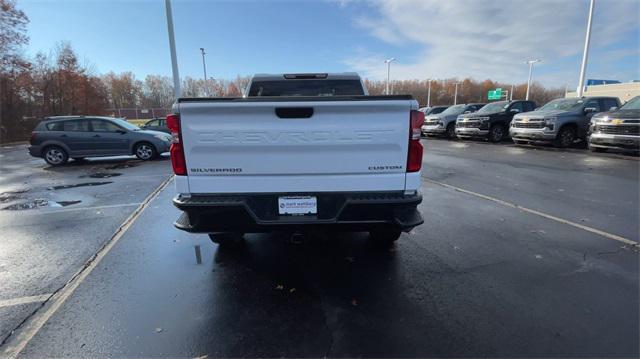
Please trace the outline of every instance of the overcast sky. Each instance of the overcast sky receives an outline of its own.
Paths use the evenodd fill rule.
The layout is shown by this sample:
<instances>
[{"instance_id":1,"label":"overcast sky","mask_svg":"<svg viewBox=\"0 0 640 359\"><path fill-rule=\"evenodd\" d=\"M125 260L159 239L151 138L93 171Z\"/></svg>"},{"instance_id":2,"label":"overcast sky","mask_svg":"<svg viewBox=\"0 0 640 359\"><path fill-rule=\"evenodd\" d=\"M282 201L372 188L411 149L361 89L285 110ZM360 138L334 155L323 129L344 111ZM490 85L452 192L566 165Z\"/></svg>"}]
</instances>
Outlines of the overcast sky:
<instances>
[{"instance_id":1,"label":"overcast sky","mask_svg":"<svg viewBox=\"0 0 640 359\"><path fill-rule=\"evenodd\" d=\"M462 77L520 83L526 81L528 67L522 62L537 57L544 61L534 69L534 78L546 85L576 87L588 13L588 0L536 1L504 0L453 0L357 1L353 0L303 1L173 1L179 65L181 76L202 77L202 67L199 47L207 48L208 76L227 78L259 72L318 72L357 71L369 78L382 79L386 77L385 58L394 57L398 59L392 66L392 77L400 79ZM163 1L48 1L18 0L18 6L30 17L28 54L50 50L57 41L69 41L81 56L93 65L97 73L132 71L141 79L149 73L171 75L171 70ZM640 79L640 0L596 0L590 57L586 78L627 80Z\"/></svg>"}]
</instances>

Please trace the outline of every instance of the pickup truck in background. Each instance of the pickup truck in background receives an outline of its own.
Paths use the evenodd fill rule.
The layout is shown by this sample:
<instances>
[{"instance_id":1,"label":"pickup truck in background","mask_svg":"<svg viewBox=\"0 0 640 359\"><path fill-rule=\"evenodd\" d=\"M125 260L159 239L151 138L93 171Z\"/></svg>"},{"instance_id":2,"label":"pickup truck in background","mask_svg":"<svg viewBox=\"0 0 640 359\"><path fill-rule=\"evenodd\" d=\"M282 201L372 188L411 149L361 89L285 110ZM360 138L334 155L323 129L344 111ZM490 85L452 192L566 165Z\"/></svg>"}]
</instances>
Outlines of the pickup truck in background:
<instances>
[{"instance_id":1,"label":"pickup truck in background","mask_svg":"<svg viewBox=\"0 0 640 359\"><path fill-rule=\"evenodd\" d=\"M636 96L619 108L611 111L600 113L592 117L590 126L589 147L590 151L599 152L609 149L625 149L640 152L640 96Z\"/></svg>"},{"instance_id":2,"label":"pickup truck in background","mask_svg":"<svg viewBox=\"0 0 640 359\"><path fill-rule=\"evenodd\" d=\"M304 74L254 75L243 98L179 98L166 122L174 137L171 152L177 194L172 203L184 212L175 223L176 227L189 232L208 233L213 241L221 244L239 240L244 233L281 230L332 229L351 231L368 231L372 240L387 243L397 240L401 234L424 222L416 206L423 200L419 192L423 148L419 141L424 115L411 95L368 96L358 74Z\"/></svg>"},{"instance_id":3,"label":"pickup truck in background","mask_svg":"<svg viewBox=\"0 0 640 359\"><path fill-rule=\"evenodd\" d=\"M425 116L431 115L435 115L440 113L446 110L446 109L451 106L433 106L429 107L423 107L419 109L419 110L425 114Z\"/></svg>"},{"instance_id":4,"label":"pickup truck in background","mask_svg":"<svg viewBox=\"0 0 640 359\"><path fill-rule=\"evenodd\" d=\"M422 133L428 136L439 135L443 135L448 138L456 138L455 127L457 119L459 115L471 113L475 112L485 105L481 103L474 103L470 104L460 104L451 106L439 114L433 115L428 115L425 117L425 121L422 127Z\"/></svg>"},{"instance_id":5,"label":"pickup truck in background","mask_svg":"<svg viewBox=\"0 0 640 359\"><path fill-rule=\"evenodd\" d=\"M476 137L485 138L492 142L499 142L508 137L510 124L515 114L533 111L536 107L535 102L531 101L513 100L515 101L500 101L487 104L475 113L460 115L456 122L456 135L460 138L471 138Z\"/></svg>"},{"instance_id":6,"label":"pickup truck in background","mask_svg":"<svg viewBox=\"0 0 640 359\"><path fill-rule=\"evenodd\" d=\"M619 99L615 97L582 97L580 98L563 98L552 100L537 110L531 112L515 115L511 123L510 134L515 144L528 143L540 143L551 142L557 147L565 148L570 146L577 140L586 140L591 117L597 113L620 107Z\"/></svg>"}]
</instances>

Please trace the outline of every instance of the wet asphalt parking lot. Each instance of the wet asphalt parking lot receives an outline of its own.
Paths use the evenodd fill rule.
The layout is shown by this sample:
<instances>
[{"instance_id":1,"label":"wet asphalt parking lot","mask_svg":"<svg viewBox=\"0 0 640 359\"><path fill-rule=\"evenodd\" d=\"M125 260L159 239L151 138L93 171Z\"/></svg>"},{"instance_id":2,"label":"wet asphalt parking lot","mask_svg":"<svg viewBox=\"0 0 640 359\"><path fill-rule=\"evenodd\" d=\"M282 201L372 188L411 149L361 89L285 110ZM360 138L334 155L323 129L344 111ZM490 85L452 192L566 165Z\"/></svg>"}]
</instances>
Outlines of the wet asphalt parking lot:
<instances>
[{"instance_id":1,"label":"wet asphalt parking lot","mask_svg":"<svg viewBox=\"0 0 640 359\"><path fill-rule=\"evenodd\" d=\"M286 233L249 234L241 247L221 248L209 242L207 235L192 235L173 229L172 222L180 214L171 204L172 182L162 185L170 171L167 159L145 163L129 159L106 159L52 169L19 150L2 150L2 196L21 196L2 202L2 207L37 199L56 202L83 201L74 204L18 210L0 210L0 336L6 340L0 350L4 355L41 356L186 357L273 356L364 356L637 357L639 344L639 235L639 158L614 154L594 154L576 149L561 151L474 142L430 139L425 141L422 212L426 222L387 249L370 245L365 234L309 234L293 241ZM58 186L103 181L114 183L54 189ZM80 177L103 172L122 173L108 178ZM133 167L106 170L108 166L136 163ZM201 248L199 264L194 246Z\"/></svg>"}]
</instances>

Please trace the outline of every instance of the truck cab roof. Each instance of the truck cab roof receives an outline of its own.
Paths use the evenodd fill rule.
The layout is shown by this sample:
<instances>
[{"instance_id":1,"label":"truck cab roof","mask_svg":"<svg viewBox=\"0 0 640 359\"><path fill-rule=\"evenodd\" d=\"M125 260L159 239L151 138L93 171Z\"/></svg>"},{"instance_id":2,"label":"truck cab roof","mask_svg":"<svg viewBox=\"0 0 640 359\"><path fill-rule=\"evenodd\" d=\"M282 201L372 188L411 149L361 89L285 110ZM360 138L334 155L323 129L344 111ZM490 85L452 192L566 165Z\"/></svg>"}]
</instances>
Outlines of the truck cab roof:
<instances>
[{"instance_id":1,"label":"truck cab roof","mask_svg":"<svg viewBox=\"0 0 640 359\"><path fill-rule=\"evenodd\" d=\"M341 73L296 73L274 74L256 74L252 77L251 81L276 81L299 80L317 79L334 80L361 80L360 76L354 72L343 72Z\"/></svg>"},{"instance_id":2,"label":"truck cab roof","mask_svg":"<svg viewBox=\"0 0 640 359\"><path fill-rule=\"evenodd\" d=\"M317 96L321 97L344 96L358 96L367 95L366 89L359 75L356 73L346 72L348 73L299 73L277 74L257 74L252 77L244 93L244 97L266 97L283 96Z\"/></svg>"}]
</instances>

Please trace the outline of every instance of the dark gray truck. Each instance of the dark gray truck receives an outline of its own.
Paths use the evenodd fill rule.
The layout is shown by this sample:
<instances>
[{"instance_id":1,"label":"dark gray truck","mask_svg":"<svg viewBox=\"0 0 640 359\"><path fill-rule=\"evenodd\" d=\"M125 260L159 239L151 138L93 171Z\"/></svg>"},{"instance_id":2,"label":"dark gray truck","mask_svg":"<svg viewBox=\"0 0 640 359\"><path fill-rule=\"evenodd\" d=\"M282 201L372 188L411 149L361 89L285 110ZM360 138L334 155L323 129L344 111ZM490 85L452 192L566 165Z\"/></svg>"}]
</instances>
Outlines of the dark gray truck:
<instances>
[{"instance_id":1,"label":"dark gray truck","mask_svg":"<svg viewBox=\"0 0 640 359\"><path fill-rule=\"evenodd\" d=\"M510 134L515 144L528 143L552 143L558 147L568 147L578 140L586 140L591 117L597 113L620 107L620 103L618 97L582 97L580 98L564 98L552 100L536 111L515 115L511 123Z\"/></svg>"}]
</instances>

